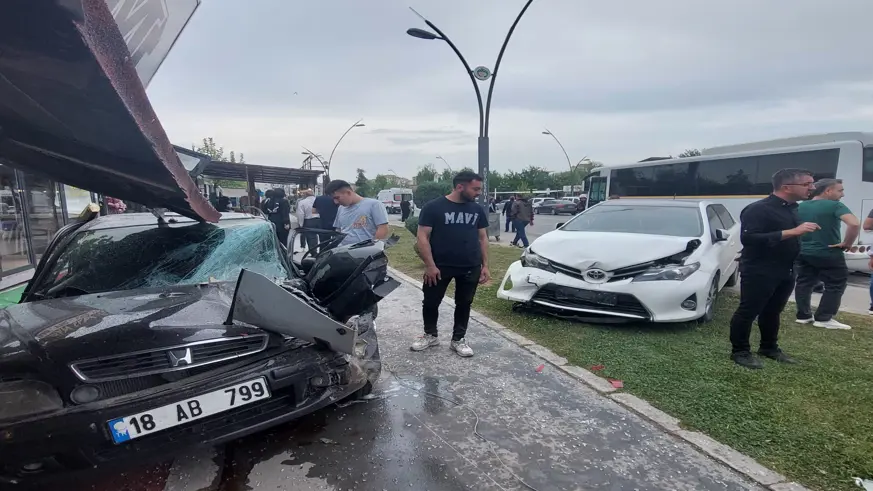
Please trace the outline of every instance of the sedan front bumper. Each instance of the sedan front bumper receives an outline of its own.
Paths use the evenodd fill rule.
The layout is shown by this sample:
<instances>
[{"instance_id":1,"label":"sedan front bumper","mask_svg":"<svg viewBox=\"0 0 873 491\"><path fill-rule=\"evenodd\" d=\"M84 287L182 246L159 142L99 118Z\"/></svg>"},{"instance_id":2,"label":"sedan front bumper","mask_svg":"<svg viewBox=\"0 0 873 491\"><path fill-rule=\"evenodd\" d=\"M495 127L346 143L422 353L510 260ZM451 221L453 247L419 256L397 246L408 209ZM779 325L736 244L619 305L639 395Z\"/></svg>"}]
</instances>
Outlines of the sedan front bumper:
<instances>
[{"instance_id":1,"label":"sedan front bumper","mask_svg":"<svg viewBox=\"0 0 873 491\"><path fill-rule=\"evenodd\" d=\"M230 371L214 371L165 385L148 392L65 409L51 414L0 427L0 484L19 484L22 488L55 489L48 484L62 479L69 480L70 474L101 467L115 472L127 465L138 465L163 460L191 446L213 446L293 420L345 398L375 381L381 368L375 331L361 336L360 356L345 355L308 345L253 362ZM270 398L119 444L113 442L106 423L112 419L150 410L259 377L265 377L271 393Z\"/></svg>"},{"instance_id":2,"label":"sedan front bumper","mask_svg":"<svg viewBox=\"0 0 873 491\"><path fill-rule=\"evenodd\" d=\"M563 274L523 266L520 261L516 261L509 268L498 290L498 298L521 303L563 317L568 317L591 322L645 321L658 322L685 322L702 317L705 312L705 303L712 279L710 273L699 270L683 281L664 281L634 282L630 279L600 284L594 284ZM689 299L694 299L696 305L694 309L683 308L682 303Z\"/></svg>"}]
</instances>

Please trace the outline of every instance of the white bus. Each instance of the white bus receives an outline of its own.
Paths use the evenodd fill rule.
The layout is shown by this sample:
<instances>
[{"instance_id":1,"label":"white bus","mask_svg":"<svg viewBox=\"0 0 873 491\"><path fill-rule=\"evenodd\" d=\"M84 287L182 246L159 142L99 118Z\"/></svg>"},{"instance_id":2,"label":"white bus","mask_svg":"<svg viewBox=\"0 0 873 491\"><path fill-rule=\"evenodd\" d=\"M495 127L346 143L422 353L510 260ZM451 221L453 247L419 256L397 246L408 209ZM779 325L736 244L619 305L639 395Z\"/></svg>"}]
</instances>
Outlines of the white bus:
<instances>
[{"instance_id":1,"label":"white bus","mask_svg":"<svg viewBox=\"0 0 873 491\"><path fill-rule=\"evenodd\" d=\"M852 132L806 136L708 149L703 156L639 162L627 165L611 166L595 170L588 178L588 207L611 197L635 198L706 199L722 203L737 220L743 208L750 203L765 197L772 191L771 178L776 171L785 168L801 168L811 171L816 179L829 178L842 179L845 190L843 201L861 221L873 210L873 133ZM858 243L846 256L850 270L868 272L866 251L873 242L873 234L862 231Z\"/></svg>"}]
</instances>

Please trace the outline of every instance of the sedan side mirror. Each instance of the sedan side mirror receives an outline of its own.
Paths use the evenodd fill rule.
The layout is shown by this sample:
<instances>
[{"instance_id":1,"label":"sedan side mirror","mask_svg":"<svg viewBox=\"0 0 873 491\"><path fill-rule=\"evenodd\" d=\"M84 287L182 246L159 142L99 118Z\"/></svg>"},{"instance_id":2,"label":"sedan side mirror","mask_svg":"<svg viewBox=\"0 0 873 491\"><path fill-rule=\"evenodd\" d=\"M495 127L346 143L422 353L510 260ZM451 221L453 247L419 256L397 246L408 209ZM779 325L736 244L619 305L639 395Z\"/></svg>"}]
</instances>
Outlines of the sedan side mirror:
<instances>
[{"instance_id":1,"label":"sedan side mirror","mask_svg":"<svg viewBox=\"0 0 873 491\"><path fill-rule=\"evenodd\" d=\"M714 241L712 241L716 243L719 242L723 242L728 240L730 236L727 231L726 231L722 229L716 229L715 232L714 237Z\"/></svg>"},{"instance_id":2,"label":"sedan side mirror","mask_svg":"<svg viewBox=\"0 0 873 491\"><path fill-rule=\"evenodd\" d=\"M555 228L556 230L563 226L566 223L564 222L560 222L558 223L557 223Z\"/></svg>"}]
</instances>

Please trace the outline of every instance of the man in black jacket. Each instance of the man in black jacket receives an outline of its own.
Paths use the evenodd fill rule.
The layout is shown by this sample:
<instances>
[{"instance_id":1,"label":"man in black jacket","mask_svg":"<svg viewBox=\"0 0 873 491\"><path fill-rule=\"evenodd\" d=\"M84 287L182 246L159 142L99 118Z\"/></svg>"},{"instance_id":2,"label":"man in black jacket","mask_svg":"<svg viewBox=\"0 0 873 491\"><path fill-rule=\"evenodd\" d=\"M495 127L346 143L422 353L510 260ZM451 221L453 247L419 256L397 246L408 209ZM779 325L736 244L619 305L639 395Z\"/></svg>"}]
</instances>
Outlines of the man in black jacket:
<instances>
[{"instance_id":1,"label":"man in black jacket","mask_svg":"<svg viewBox=\"0 0 873 491\"><path fill-rule=\"evenodd\" d=\"M508 200L503 204L502 214L505 215L505 232L516 231L512 220L510 211L515 200L515 196L510 196Z\"/></svg>"},{"instance_id":2,"label":"man in black jacket","mask_svg":"<svg viewBox=\"0 0 873 491\"><path fill-rule=\"evenodd\" d=\"M778 346L780 315L786 305L795 286L794 262L800 251L800 236L818 229L818 225L810 222L800 223L797 216L797 201L807 199L814 182L811 172L799 169L781 169L772 176L773 193L766 198L749 205L741 212L740 219L742 225L741 238L743 249L740 264L741 285L740 304L731 320L730 335L732 346L732 358L738 365L752 369L764 368L762 362L751 351L749 340L753 321L757 318L761 334L759 355L784 363L796 363L793 359L784 353Z\"/></svg>"}]
</instances>

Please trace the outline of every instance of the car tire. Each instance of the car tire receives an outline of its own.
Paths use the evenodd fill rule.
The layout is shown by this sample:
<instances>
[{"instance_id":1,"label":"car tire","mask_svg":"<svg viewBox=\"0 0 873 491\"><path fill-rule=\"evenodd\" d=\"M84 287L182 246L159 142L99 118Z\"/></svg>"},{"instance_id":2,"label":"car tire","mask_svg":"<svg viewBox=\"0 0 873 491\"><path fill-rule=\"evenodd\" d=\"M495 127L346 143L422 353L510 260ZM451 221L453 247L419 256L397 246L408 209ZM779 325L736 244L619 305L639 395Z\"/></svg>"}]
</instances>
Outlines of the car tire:
<instances>
[{"instance_id":1,"label":"car tire","mask_svg":"<svg viewBox=\"0 0 873 491\"><path fill-rule=\"evenodd\" d=\"M737 267L732 275L730 276L725 284L725 287L731 287L735 286L738 282L739 268Z\"/></svg>"},{"instance_id":2,"label":"car tire","mask_svg":"<svg viewBox=\"0 0 873 491\"><path fill-rule=\"evenodd\" d=\"M698 319L698 322L702 324L711 322L715 317L715 313L719 292L718 286L720 277L717 273L710 286L707 296L704 315Z\"/></svg>"},{"instance_id":3,"label":"car tire","mask_svg":"<svg viewBox=\"0 0 873 491\"><path fill-rule=\"evenodd\" d=\"M535 209L534 210L534 214L540 214L539 211L539 209L537 208Z\"/></svg>"}]
</instances>

